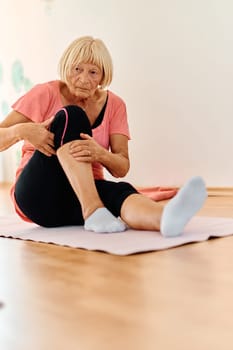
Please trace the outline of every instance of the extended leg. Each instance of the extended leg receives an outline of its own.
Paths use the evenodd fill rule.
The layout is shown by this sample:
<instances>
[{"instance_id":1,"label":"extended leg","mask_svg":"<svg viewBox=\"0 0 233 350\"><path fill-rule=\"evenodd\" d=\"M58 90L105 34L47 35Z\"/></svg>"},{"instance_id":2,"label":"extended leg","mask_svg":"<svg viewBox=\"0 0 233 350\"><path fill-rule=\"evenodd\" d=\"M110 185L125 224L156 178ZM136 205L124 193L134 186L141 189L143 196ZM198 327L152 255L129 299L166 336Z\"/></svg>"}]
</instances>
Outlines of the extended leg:
<instances>
[{"instance_id":1,"label":"extended leg","mask_svg":"<svg viewBox=\"0 0 233 350\"><path fill-rule=\"evenodd\" d=\"M184 227L187 223L200 209L203 205L207 197L207 193L205 183L201 177L193 177L180 189L175 197L166 205L162 214L161 223L161 232L164 236L171 237L179 235L182 233Z\"/></svg>"},{"instance_id":2,"label":"extended leg","mask_svg":"<svg viewBox=\"0 0 233 350\"><path fill-rule=\"evenodd\" d=\"M202 178L198 177L192 178L180 189L175 197L169 201L165 207L139 194L132 194L124 201L121 210L121 217L131 228L143 230L154 230L161 231L162 234L167 237L173 237L182 234L184 227L203 205L207 195L206 188Z\"/></svg>"}]
</instances>

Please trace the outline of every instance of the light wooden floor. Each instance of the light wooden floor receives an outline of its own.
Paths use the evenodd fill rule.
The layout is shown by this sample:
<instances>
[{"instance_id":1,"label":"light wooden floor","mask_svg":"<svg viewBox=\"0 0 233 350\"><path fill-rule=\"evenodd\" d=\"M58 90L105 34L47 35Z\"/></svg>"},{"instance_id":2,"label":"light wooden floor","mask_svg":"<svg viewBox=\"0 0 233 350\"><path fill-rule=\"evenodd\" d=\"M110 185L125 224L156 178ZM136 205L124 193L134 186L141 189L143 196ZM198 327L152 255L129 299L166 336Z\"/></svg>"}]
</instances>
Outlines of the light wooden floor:
<instances>
[{"instance_id":1,"label":"light wooden floor","mask_svg":"<svg viewBox=\"0 0 233 350\"><path fill-rule=\"evenodd\" d=\"M125 257L120 257L102 253L67 248L51 245L0 238L0 301L4 304L0 311L0 350L7 350L156 350L233 350L233 236L184 246L164 251L141 254ZM216 197L213 192L200 215L233 216L233 195L226 193ZM0 214L11 212L12 208L6 186L0 185Z\"/></svg>"}]
</instances>

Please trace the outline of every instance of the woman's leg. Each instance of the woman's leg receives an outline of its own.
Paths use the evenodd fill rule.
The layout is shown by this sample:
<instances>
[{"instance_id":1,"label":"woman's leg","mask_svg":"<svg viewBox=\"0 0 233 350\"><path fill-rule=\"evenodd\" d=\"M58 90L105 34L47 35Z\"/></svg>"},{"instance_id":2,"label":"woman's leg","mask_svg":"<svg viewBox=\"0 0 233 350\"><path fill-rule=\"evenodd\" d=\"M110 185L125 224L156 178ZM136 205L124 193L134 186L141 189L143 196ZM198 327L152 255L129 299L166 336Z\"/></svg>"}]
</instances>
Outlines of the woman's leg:
<instances>
[{"instance_id":1,"label":"woman's leg","mask_svg":"<svg viewBox=\"0 0 233 350\"><path fill-rule=\"evenodd\" d=\"M69 154L69 143L74 140L80 139L80 133L83 132L92 135L90 123L84 111L80 108L76 106L67 106L57 113L50 127L50 131L54 133L54 143L58 156L47 157L38 151L36 151L18 179L15 189L15 196L17 204L24 214L33 221L40 225L49 227L65 225L78 225L83 224L85 219L85 228L99 232L112 232L125 230L126 226L109 212L104 206L97 192L94 181L92 169L91 165L75 161Z\"/></svg>"},{"instance_id":2,"label":"woman's leg","mask_svg":"<svg viewBox=\"0 0 233 350\"><path fill-rule=\"evenodd\" d=\"M121 212L121 217L124 222L131 228L139 230L143 230L160 231L160 226L161 218L163 210L163 206L159 203L154 201L147 197L143 195L138 193L139 194L133 194L127 197L122 205Z\"/></svg>"},{"instance_id":3,"label":"woman's leg","mask_svg":"<svg viewBox=\"0 0 233 350\"><path fill-rule=\"evenodd\" d=\"M19 207L26 216L34 222L42 226L50 227L68 225L80 225L84 223L80 204L58 160L57 156L48 157L36 150L32 157L23 170L15 186L15 198ZM56 151L63 143L80 138L80 132L84 132L91 135L91 127L85 113L79 108L75 106L67 106L70 116L68 123L63 109L57 113L49 129L54 133L54 142Z\"/></svg>"},{"instance_id":4,"label":"woman's leg","mask_svg":"<svg viewBox=\"0 0 233 350\"><path fill-rule=\"evenodd\" d=\"M167 203L164 208L159 204L139 194L133 194L127 197L123 203L121 209L121 217L127 225L134 229L147 230L155 230L160 231L164 236L173 237L182 234L184 227L203 205L207 196L205 184L201 177L193 177L179 190L176 196Z\"/></svg>"},{"instance_id":5,"label":"woman's leg","mask_svg":"<svg viewBox=\"0 0 233 350\"><path fill-rule=\"evenodd\" d=\"M70 143L67 143L58 149L57 155L62 167L81 205L83 215L85 222L84 226L86 230L98 232L120 232L125 230L126 228L125 224L114 216L107 208L105 208L97 190L93 175L92 167L90 163L79 162L72 157L69 152Z\"/></svg>"},{"instance_id":6,"label":"woman's leg","mask_svg":"<svg viewBox=\"0 0 233 350\"><path fill-rule=\"evenodd\" d=\"M23 213L32 221L40 226L49 227L53 227L69 225L81 225L84 223L82 215L81 207L56 156L48 157L36 150L29 162L25 167L17 181L15 186L15 190L14 194L17 204Z\"/></svg>"},{"instance_id":7,"label":"woman's leg","mask_svg":"<svg viewBox=\"0 0 233 350\"><path fill-rule=\"evenodd\" d=\"M81 204L84 219L91 215L96 209L104 206L98 194L94 181L91 163L77 162L70 154L69 149L72 142L68 142L58 149L57 154L59 161L69 181Z\"/></svg>"},{"instance_id":8,"label":"woman's leg","mask_svg":"<svg viewBox=\"0 0 233 350\"><path fill-rule=\"evenodd\" d=\"M92 167L90 163L79 162L70 155L69 149L71 142L75 139L80 139L80 135L71 138L74 129L80 132L85 132L90 135L92 134L90 124L85 112L78 107L74 106L67 106L64 111L67 119L65 131L63 133L62 138L63 144L59 143L56 145L57 149L57 156L70 184L80 203L82 210L82 214L85 221L84 225L85 229L97 232L117 232L124 231L126 228L125 224L114 216L104 205L97 191L94 179ZM82 127L80 131L80 123L75 114L77 110L88 123L89 125L89 132L83 130ZM84 129L87 130L88 126ZM55 145L56 143L56 137L55 139Z\"/></svg>"}]
</instances>

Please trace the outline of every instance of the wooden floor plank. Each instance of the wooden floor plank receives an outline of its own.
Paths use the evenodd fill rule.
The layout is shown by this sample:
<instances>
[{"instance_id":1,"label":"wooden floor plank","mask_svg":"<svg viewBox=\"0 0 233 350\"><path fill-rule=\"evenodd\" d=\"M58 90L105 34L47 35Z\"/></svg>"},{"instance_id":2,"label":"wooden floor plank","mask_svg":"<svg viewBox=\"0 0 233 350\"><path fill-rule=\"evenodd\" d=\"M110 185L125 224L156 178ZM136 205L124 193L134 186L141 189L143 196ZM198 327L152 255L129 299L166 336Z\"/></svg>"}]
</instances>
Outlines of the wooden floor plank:
<instances>
[{"instance_id":1,"label":"wooden floor plank","mask_svg":"<svg viewBox=\"0 0 233 350\"><path fill-rule=\"evenodd\" d=\"M61 247L53 245L0 238L0 302L4 303L0 310L0 350L45 350L49 349L64 350L116 350L120 349L139 350L177 350L231 350L233 345L232 319L233 309L233 236L188 245L168 250L123 257L102 253ZM227 216L232 217L233 209L233 196L210 196L199 215ZM8 192L10 186L0 185L0 213L4 214L13 211Z\"/></svg>"}]
</instances>

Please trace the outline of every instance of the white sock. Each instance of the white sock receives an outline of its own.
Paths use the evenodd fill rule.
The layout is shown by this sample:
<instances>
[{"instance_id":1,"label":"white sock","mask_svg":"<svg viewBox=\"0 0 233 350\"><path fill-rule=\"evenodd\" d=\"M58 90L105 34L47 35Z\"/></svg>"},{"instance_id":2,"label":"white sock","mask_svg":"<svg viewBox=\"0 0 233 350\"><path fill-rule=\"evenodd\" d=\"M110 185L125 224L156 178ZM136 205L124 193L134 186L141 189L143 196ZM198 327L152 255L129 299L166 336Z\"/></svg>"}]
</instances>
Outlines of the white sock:
<instances>
[{"instance_id":1,"label":"white sock","mask_svg":"<svg viewBox=\"0 0 233 350\"><path fill-rule=\"evenodd\" d=\"M100 233L106 233L121 232L126 230L126 225L120 220L113 215L107 208L103 207L104 208L99 208L94 211L85 221L85 222L84 226L85 230L92 231Z\"/></svg>"},{"instance_id":2,"label":"white sock","mask_svg":"<svg viewBox=\"0 0 233 350\"><path fill-rule=\"evenodd\" d=\"M160 230L163 236L168 237L174 237L182 234L183 230L185 226L188 222L200 209L203 205L207 196L206 186L202 178L198 176L192 178L181 188L173 199L171 199L167 205L165 205L162 215L161 222L161 228Z\"/></svg>"}]
</instances>

